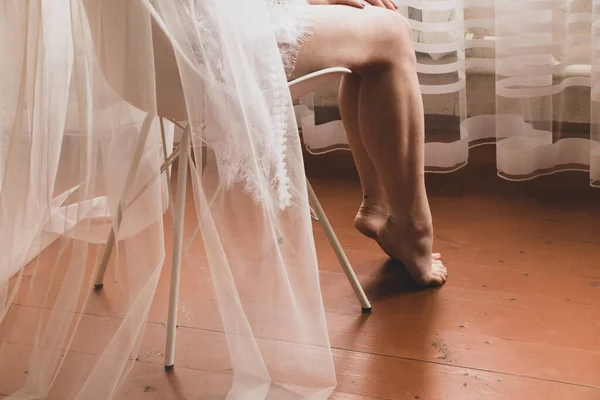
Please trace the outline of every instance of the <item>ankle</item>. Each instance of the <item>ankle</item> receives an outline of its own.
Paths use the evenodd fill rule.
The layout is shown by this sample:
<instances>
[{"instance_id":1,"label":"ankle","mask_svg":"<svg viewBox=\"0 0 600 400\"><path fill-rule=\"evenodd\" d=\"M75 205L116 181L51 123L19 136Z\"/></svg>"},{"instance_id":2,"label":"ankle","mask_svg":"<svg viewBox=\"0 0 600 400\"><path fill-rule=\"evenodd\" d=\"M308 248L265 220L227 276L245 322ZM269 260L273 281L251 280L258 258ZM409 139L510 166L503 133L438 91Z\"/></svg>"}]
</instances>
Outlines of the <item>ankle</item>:
<instances>
[{"instance_id":1,"label":"ankle","mask_svg":"<svg viewBox=\"0 0 600 400\"><path fill-rule=\"evenodd\" d=\"M362 202L362 206L371 206L381 208L389 208L388 205L385 195L377 193L373 194L364 194L363 197Z\"/></svg>"},{"instance_id":2,"label":"ankle","mask_svg":"<svg viewBox=\"0 0 600 400\"><path fill-rule=\"evenodd\" d=\"M389 208L387 204L382 202L368 202L364 200L360 206L358 212L360 216L360 214L379 215L384 216L382 217L387 218L389 214Z\"/></svg>"},{"instance_id":3,"label":"ankle","mask_svg":"<svg viewBox=\"0 0 600 400\"><path fill-rule=\"evenodd\" d=\"M393 258L398 258L402 260L426 257L431 257L433 241L433 230L431 222L427 220L402 220L400 223L397 218L390 216L378 231L379 242L384 251Z\"/></svg>"},{"instance_id":4,"label":"ankle","mask_svg":"<svg viewBox=\"0 0 600 400\"><path fill-rule=\"evenodd\" d=\"M433 232L433 226L431 218L423 217L417 218L413 218L409 217L399 218L392 213L388 218L388 224L397 228L414 237L423 237L432 236Z\"/></svg>"}]
</instances>

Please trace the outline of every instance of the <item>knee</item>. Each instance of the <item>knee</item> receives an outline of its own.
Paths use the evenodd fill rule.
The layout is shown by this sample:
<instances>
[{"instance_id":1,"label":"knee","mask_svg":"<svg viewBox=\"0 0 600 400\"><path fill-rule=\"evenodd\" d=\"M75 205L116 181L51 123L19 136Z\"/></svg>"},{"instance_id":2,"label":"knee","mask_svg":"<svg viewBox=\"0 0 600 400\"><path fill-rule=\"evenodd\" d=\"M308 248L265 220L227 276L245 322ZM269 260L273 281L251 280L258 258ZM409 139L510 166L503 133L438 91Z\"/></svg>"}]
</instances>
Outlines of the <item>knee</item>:
<instances>
[{"instance_id":1,"label":"knee","mask_svg":"<svg viewBox=\"0 0 600 400\"><path fill-rule=\"evenodd\" d=\"M385 66L396 65L412 66L416 64L416 57L413 42L413 30L408 20L398 13L392 12L386 12L384 16L378 23L377 33L379 36L378 40L379 64Z\"/></svg>"}]
</instances>

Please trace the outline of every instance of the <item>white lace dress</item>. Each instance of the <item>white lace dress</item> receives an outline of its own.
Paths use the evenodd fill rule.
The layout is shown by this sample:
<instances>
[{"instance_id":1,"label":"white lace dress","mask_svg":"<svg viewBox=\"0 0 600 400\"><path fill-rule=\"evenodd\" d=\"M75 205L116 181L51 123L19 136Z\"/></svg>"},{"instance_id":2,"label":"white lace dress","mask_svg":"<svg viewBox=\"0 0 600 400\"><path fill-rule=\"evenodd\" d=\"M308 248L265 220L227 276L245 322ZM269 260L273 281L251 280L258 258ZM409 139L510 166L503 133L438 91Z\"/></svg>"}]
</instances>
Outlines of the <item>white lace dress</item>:
<instances>
[{"instance_id":1,"label":"white lace dress","mask_svg":"<svg viewBox=\"0 0 600 400\"><path fill-rule=\"evenodd\" d=\"M286 74L289 78L294 70L296 58L301 44L310 36L312 22L307 12L309 6L307 0L267 0L271 11L271 18L273 23L274 31L278 44L282 58Z\"/></svg>"}]
</instances>

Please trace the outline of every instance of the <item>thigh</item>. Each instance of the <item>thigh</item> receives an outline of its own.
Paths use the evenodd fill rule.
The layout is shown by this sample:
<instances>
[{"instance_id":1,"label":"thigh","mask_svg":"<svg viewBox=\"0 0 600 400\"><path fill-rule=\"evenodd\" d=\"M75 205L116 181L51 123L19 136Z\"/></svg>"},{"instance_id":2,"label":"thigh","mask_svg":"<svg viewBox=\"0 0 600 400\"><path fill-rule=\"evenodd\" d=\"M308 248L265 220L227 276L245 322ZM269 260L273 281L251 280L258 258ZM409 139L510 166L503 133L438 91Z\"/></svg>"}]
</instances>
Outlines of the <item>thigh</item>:
<instances>
[{"instance_id":1,"label":"thigh","mask_svg":"<svg viewBox=\"0 0 600 400\"><path fill-rule=\"evenodd\" d=\"M377 7L367 7L363 9L348 6L330 5L308 6L310 15L313 22L313 34L304 42L300 48L292 78L293 79L321 69L332 67L346 67L358 73L372 66L386 62L392 55L393 49L392 44L398 35L404 35L410 28L407 21L399 14L393 11Z\"/></svg>"}]
</instances>

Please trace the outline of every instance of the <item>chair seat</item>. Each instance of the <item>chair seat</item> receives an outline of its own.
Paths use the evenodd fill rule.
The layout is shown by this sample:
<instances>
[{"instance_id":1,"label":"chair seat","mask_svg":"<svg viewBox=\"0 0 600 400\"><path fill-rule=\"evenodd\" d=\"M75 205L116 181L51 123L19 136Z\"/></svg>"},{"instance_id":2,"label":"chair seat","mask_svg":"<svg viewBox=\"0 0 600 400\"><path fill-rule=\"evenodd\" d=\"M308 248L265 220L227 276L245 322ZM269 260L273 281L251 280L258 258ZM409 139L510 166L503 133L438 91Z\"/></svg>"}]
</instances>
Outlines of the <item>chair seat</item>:
<instances>
[{"instance_id":1,"label":"chair seat","mask_svg":"<svg viewBox=\"0 0 600 400\"><path fill-rule=\"evenodd\" d=\"M321 87L333 82L343 76L352 72L350 69L343 67L333 67L331 68L323 69L301 77L291 81L288 84L292 99L295 100L299 98L315 91Z\"/></svg>"}]
</instances>

